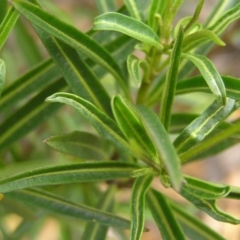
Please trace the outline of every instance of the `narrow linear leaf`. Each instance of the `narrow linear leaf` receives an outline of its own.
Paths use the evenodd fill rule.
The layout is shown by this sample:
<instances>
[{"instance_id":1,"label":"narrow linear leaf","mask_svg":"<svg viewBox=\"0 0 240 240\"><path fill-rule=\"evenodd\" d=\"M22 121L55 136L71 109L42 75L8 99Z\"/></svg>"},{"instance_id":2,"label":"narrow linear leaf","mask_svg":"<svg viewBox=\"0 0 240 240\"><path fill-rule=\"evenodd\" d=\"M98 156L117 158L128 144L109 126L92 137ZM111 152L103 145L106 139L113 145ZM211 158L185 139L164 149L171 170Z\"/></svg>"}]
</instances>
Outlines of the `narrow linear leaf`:
<instances>
[{"instance_id":1,"label":"narrow linear leaf","mask_svg":"<svg viewBox=\"0 0 240 240\"><path fill-rule=\"evenodd\" d=\"M158 0L160 1L151 1L151 5L149 11L148 21L148 25L156 32L157 32L159 26L158 18L156 18L163 15L166 3L166 1L162 0Z\"/></svg>"},{"instance_id":2,"label":"narrow linear leaf","mask_svg":"<svg viewBox=\"0 0 240 240\"><path fill-rule=\"evenodd\" d=\"M143 232L144 230L144 222L145 202L145 196L148 189L153 179L153 175L148 175L137 178L135 181L132 190L131 201L131 240L140 240Z\"/></svg>"},{"instance_id":3,"label":"narrow linear leaf","mask_svg":"<svg viewBox=\"0 0 240 240\"><path fill-rule=\"evenodd\" d=\"M106 113L110 116L112 115L110 104L110 98L108 94L100 82L90 68L84 62L80 57L78 53L73 49L66 44L48 34L37 27L35 27L36 30L41 39L51 56L55 63L58 67L73 92L77 95L91 102L102 111Z\"/></svg>"},{"instance_id":4,"label":"narrow linear leaf","mask_svg":"<svg viewBox=\"0 0 240 240\"><path fill-rule=\"evenodd\" d=\"M88 36L70 25L61 21L50 14L46 12L37 6L33 4L23 1L15 1L13 4L16 9L28 19L31 23L47 32L52 35L61 40L72 47L76 50L84 54L112 73L122 88L125 94L129 97L129 93L126 84L122 78L122 74L120 69L118 65L109 53L108 51L107 51L96 42Z\"/></svg>"},{"instance_id":5,"label":"narrow linear leaf","mask_svg":"<svg viewBox=\"0 0 240 240\"><path fill-rule=\"evenodd\" d=\"M187 52L194 48L198 47L203 44L210 40L214 42L216 44L220 46L224 46L226 45L214 32L207 30L201 30L196 32L195 32L186 36L184 39L183 44L183 48L184 52Z\"/></svg>"},{"instance_id":6,"label":"narrow linear leaf","mask_svg":"<svg viewBox=\"0 0 240 240\"><path fill-rule=\"evenodd\" d=\"M44 142L54 149L60 152L72 155L81 159L96 160L108 160L108 156L106 152L105 154L104 147L104 141L98 137L90 133L84 132L75 131L68 134L59 135L51 137L45 140Z\"/></svg>"},{"instance_id":7,"label":"narrow linear leaf","mask_svg":"<svg viewBox=\"0 0 240 240\"><path fill-rule=\"evenodd\" d=\"M16 111L2 122L0 126L0 133L1 131L0 140L0 151L2 151L11 145L15 141L19 139L35 128L41 123L48 118L62 106L59 104L46 104L44 101L45 98L54 92L61 90L65 87L65 83L64 79L59 79L49 86L43 90L22 107Z\"/></svg>"},{"instance_id":8,"label":"narrow linear leaf","mask_svg":"<svg viewBox=\"0 0 240 240\"><path fill-rule=\"evenodd\" d=\"M161 193L156 191L156 190L151 189L147 194L147 203L149 207L153 217L155 221L156 222L160 232L163 240L184 240L185 238L181 229L173 214L169 205L165 198Z\"/></svg>"},{"instance_id":9,"label":"narrow linear leaf","mask_svg":"<svg viewBox=\"0 0 240 240\"><path fill-rule=\"evenodd\" d=\"M185 191L189 192L197 197L207 199L214 199L226 197L229 194L230 190L230 186L225 185L221 184L216 184L188 176L185 175L184 177L186 181L186 184L183 184L182 188Z\"/></svg>"},{"instance_id":10,"label":"narrow linear leaf","mask_svg":"<svg viewBox=\"0 0 240 240\"><path fill-rule=\"evenodd\" d=\"M8 86L4 89L0 103L0 107L3 111L4 110L25 100L28 95L33 94L37 91L39 91L55 80L60 78L60 75L57 69L51 59L48 59L30 70L22 76L17 79L13 81L13 83Z\"/></svg>"},{"instance_id":11,"label":"narrow linear leaf","mask_svg":"<svg viewBox=\"0 0 240 240\"><path fill-rule=\"evenodd\" d=\"M221 77L210 60L204 56L196 54L187 54L185 53L181 55L194 63L199 70L206 81L213 94L215 95L219 104L224 105L226 104L226 90L223 81Z\"/></svg>"},{"instance_id":12,"label":"narrow linear leaf","mask_svg":"<svg viewBox=\"0 0 240 240\"><path fill-rule=\"evenodd\" d=\"M171 119L170 120L171 114L171 110L173 101L175 94L175 90L177 82L178 70L179 65L181 57L181 50L184 33L182 27L180 27L177 38L175 41L172 52L170 58L169 68L167 73L163 91L162 96L162 98L160 110L160 119L167 131L169 127Z\"/></svg>"},{"instance_id":13,"label":"narrow linear leaf","mask_svg":"<svg viewBox=\"0 0 240 240\"><path fill-rule=\"evenodd\" d=\"M88 223L85 228L84 232L81 238L83 240L105 240L108 228L107 226L102 225L98 223ZM96 206L96 209L98 209L102 211L111 212L113 209L113 205L114 201L113 200L115 192L115 187L113 186L109 186L108 190L102 195Z\"/></svg>"},{"instance_id":14,"label":"narrow linear leaf","mask_svg":"<svg viewBox=\"0 0 240 240\"><path fill-rule=\"evenodd\" d=\"M4 18L7 13L8 5L8 1L6 0L1 0L0 5L0 26Z\"/></svg>"},{"instance_id":15,"label":"narrow linear leaf","mask_svg":"<svg viewBox=\"0 0 240 240\"><path fill-rule=\"evenodd\" d=\"M180 206L173 202L174 201L169 201L169 205L170 205L173 212L180 224L184 232L190 239L199 240L222 240L226 239L224 238L215 231L214 231L204 224L191 214L186 211L185 210L183 206Z\"/></svg>"},{"instance_id":16,"label":"narrow linear leaf","mask_svg":"<svg viewBox=\"0 0 240 240\"><path fill-rule=\"evenodd\" d=\"M6 194L6 197L11 198L17 199L20 201L30 205L51 211L55 213L62 214L66 216L70 216L85 221L98 222L105 225L114 227L119 228L130 229L130 221L121 217L112 214L93 208L81 204L77 204L66 200L48 192L38 189L29 189L27 190L14 191Z\"/></svg>"},{"instance_id":17,"label":"narrow linear leaf","mask_svg":"<svg viewBox=\"0 0 240 240\"><path fill-rule=\"evenodd\" d=\"M47 98L46 101L51 102L58 102L67 104L75 108L87 119L91 122L91 123L96 129L102 137L108 140L117 147L129 153L130 152L131 153L129 146L120 130L114 121L106 115L100 111L92 104L84 99L81 98L72 94L64 93L57 93Z\"/></svg>"},{"instance_id":18,"label":"narrow linear leaf","mask_svg":"<svg viewBox=\"0 0 240 240\"><path fill-rule=\"evenodd\" d=\"M235 218L232 216L227 214L227 213L220 211L216 205L216 200L210 199L204 199L197 197L189 192L183 189L182 188L180 194L190 202L196 206L196 207L205 212L210 216L218 221L226 222L229 223L234 224L238 224L240 223L240 219Z\"/></svg>"},{"instance_id":19,"label":"narrow linear leaf","mask_svg":"<svg viewBox=\"0 0 240 240\"><path fill-rule=\"evenodd\" d=\"M141 60L137 58L137 57L133 55L129 55L127 59L127 66L130 77L133 81L137 87L140 87L142 82L141 68L141 64L148 64L143 60Z\"/></svg>"},{"instance_id":20,"label":"narrow linear leaf","mask_svg":"<svg viewBox=\"0 0 240 240\"><path fill-rule=\"evenodd\" d=\"M1 35L0 40L0 49L1 49L8 37L16 22L19 16L19 13L12 7L10 7L2 22L0 26L0 31Z\"/></svg>"},{"instance_id":21,"label":"narrow linear leaf","mask_svg":"<svg viewBox=\"0 0 240 240\"><path fill-rule=\"evenodd\" d=\"M144 22L144 18L141 6L141 2L138 0L123 0L126 7L132 18L134 18L140 21Z\"/></svg>"},{"instance_id":22,"label":"narrow linear leaf","mask_svg":"<svg viewBox=\"0 0 240 240\"><path fill-rule=\"evenodd\" d=\"M210 137L204 141L194 146L190 149L188 149L181 154L179 156L181 160L182 163L185 163L189 161L194 157L202 152L203 152L215 146L223 141L227 140L230 136L234 134L239 132L240 124L240 120L233 125L231 125L223 131L217 133Z\"/></svg>"},{"instance_id":23,"label":"narrow linear leaf","mask_svg":"<svg viewBox=\"0 0 240 240\"><path fill-rule=\"evenodd\" d=\"M5 62L1 59L0 60L0 99L1 97L2 91L5 83L6 71L6 66Z\"/></svg>"},{"instance_id":24,"label":"narrow linear leaf","mask_svg":"<svg viewBox=\"0 0 240 240\"><path fill-rule=\"evenodd\" d=\"M210 93L211 91L209 87L206 82L202 76L196 76L185 80L179 81L177 85L176 94L183 94L197 92L206 92ZM240 100L240 79L227 76L221 76L222 79L224 83L226 90L227 97L237 100Z\"/></svg>"},{"instance_id":25,"label":"narrow linear leaf","mask_svg":"<svg viewBox=\"0 0 240 240\"><path fill-rule=\"evenodd\" d=\"M221 33L234 21L240 18L239 12L240 10L240 4L237 4L232 8L228 10L228 11L224 13L209 27L208 26L208 30L212 31L219 35Z\"/></svg>"},{"instance_id":26,"label":"narrow linear leaf","mask_svg":"<svg viewBox=\"0 0 240 240\"><path fill-rule=\"evenodd\" d=\"M111 30L120 32L138 40L142 42L146 43L159 49L163 48L161 44L160 45L160 40L159 38L154 31L145 24L133 18L124 15L119 13L105 13L95 18L94 22L94 26L93 29L96 30Z\"/></svg>"},{"instance_id":27,"label":"narrow linear leaf","mask_svg":"<svg viewBox=\"0 0 240 240\"><path fill-rule=\"evenodd\" d=\"M146 131L137 111L128 101L119 95L112 98L112 108L114 116L120 128L128 140L129 143L133 150L141 156L149 158L155 162L159 163L158 159L158 155L156 150L151 140Z\"/></svg>"},{"instance_id":28,"label":"narrow linear leaf","mask_svg":"<svg viewBox=\"0 0 240 240\"><path fill-rule=\"evenodd\" d=\"M74 164L69 164L53 166L34 169L30 171L23 172L4 179L0 179L0 192L3 193L25 188L33 187L37 186L54 185L61 184L87 182L91 182L116 179L119 178L130 178L132 170L138 169L136 165L125 163L127 162L101 161L92 161L90 162L86 162Z\"/></svg>"},{"instance_id":29,"label":"narrow linear leaf","mask_svg":"<svg viewBox=\"0 0 240 240\"><path fill-rule=\"evenodd\" d=\"M235 100L228 98L227 97L227 102L225 106L219 106L216 100L197 118L180 133L180 135L175 139L174 144L179 154L191 148L196 144L200 142L219 124L236 109L235 104Z\"/></svg>"},{"instance_id":30,"label":"narrow linear leaf","mask_svg":"<svg viewBox=\"0 0 240 240\"><path fill-rule=\"evenodd\" d=\"M240 187L230 186L230 191L228 195L227 194L226 198L236 199L239 200L240 198Z\"/></svg>"},{"instance_id":31,"label":"narrow linear leaf","mask_svg":"<svg viewBox=\"0 0 240 240\"><path fill-rule=\"evenodd\" d=\"M171 184L172 184L173 188L177 190L180 189L181 184L183 179L182 177L180 161L175 149L172 144L168 134L157 116L153 111L146 107L142 106L141 105L138 109L138 110L142 118L145 125L145 127L148 133L156 147L158 151L160 159L165 169L169 175Z\"/></svg>"},{"instance_id":32,"label":"narrow linear leaf","mask_svg":"<svg viewBox=\"0 0 240 240\"><path fill-rule=\"evenodd\" d=\"M114 1L102 0L94 0L96 6L99 14L102 14L108 12L112 12L116 11L116 5Z\"/></svg>"}]
</instances>

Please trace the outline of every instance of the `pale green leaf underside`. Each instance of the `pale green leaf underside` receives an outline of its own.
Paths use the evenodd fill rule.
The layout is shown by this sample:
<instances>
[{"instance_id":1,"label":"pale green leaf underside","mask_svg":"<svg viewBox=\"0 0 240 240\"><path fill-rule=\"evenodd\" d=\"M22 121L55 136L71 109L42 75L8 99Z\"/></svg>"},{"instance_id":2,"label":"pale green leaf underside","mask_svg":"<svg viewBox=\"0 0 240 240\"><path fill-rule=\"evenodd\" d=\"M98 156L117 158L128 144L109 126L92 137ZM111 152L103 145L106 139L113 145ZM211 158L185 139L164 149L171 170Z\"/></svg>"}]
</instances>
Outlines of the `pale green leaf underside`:
<instances>
[{"instance_id":1,"label":"pale green leaf underside","mask_svg":"<svg viewBox=\"0 0 240 240\"><path fill-rule=\"evenodd\" d=\"M215 95L219 103L219 104L224 105L226 104L226 90L222 79L218 72L211 61L207 58L204 56L196 54L188 54L184 53L183 55L182 53L182 57L186 58L194 63L199 70L206 81L213 94Z\"/></svg>"},{"instance_id":2,"label":"pale green leaf underside","mask_svg":"<svg viewBox=\"0 0 240 240\"><path fill-rule=\"evenodd\" d=\"M38 186L52 185L74 183L99 181L115 179L120 178L130 178L133 170L137 169L137 166L132 164L128 164L124 162L105 161L97 162L92 161L90 162L86 162L74 164L69 164L61 165L50 167L41 168L17 174L11 177L0 180L0 193L3 193L26 188Z\"/></svg>"},{"instance_id":3,"label":"pale green leaf underside","mask_svg":"<svg viewBox=\"0 0 240 240\"><path fill-rule=\"evenodd\" d=\"M36 207L36 206L42 209L48 210L58 214L62 214L66 216L77 218L83 221L98 222L102 224L112 226L112 227L128 229L130 228L130 221L121 217L112 214L101 210L84 205L75 203L67 200L48 192L38 189L25 189L27 190L22 190L10 192L11 193L6 193L6 197L10 198L17 199L25 204L28 204Z\"/></svg>"},{"instance_id":4,"label":"pale green leaf underside","mask_svg":"<svg viewBox=\"0 0 240 240\"><path fill-rule=\"evenodd\" d=\"M148 189L153 179L153 175L148 175L137 178L135 181L132 190L131 201L131 240L140 240L143 232L144 230L144 222L145 218L144 214L145 210L145 196Z\"/></svg>"},{"instance_id":5,"label":"pale green leaf underside","mask_svg":"<svg viewBox=\"0 0 240 240\"><path fill-rule=\"evenodd\" d=\"M128 144L120 130L114 121L109 117L102 112L97 109L93 104L89 102L84 99L72 94L64 93L57 93L47 98L46 101L51 102L58 102L67 104L77 109L85 118L91 122L91 123L96 129L102 137L108 140L113 144L120 149L131 153L131 151Z\"/></svg>"},{"instance_id":6,"label":"pale green leaf underside","mask_svg":"<svg viewBox=\"0 0 240 240\"><path fill-rule=\"evenodd\" d=\"M142 106L141 106L137 108L142 118L148 133L156 147L159 153L160 159L169 175L173 188L178 189L180 189L181 184L183 179L182 176L181 170L180 159L179 159L175 149L172 144L168 134L157 116L153 111L146 107Z\"/></svg>"},{"instance_id":7,"label":"pale green leaf underside","mask_svg":"<svg viewBox=\"0 0 240 240\"><path fill-rule=\"evenodd\" d=\"M60 152L71 155L77 157L81 159L96 160L107 160L109 156L105 153L104 148L104 141L98 137L92 134L85 132L84 132L75 131L68 134L59 135L53 136L45 140L44 142L54 149Z\"/></svg>"},{"instance_id":8,"label":"pale green leaf underside","mask_svg":"<svg viewBox=\"0 0 240 240\"><path fill-rule=\"evenodd\" d=\"M160 40L159 38L154 31L145 24L139 21L125 15L117 13L107 13L99 16L95 18L94 25L94 30L109 30L118 31L131 37L155 47L159 49L162 49L162 45L160 44Z\"/></svg>"},{"instance_id":9,"label":"pale green leaf underside","mask_svg":"<svg viewBox=\"0 0 240 240\"><path fill-rule=\"evenodd\" d=\"M181 153L191 148L196 144L200 142L220 123L231 113L235 110L235 100L228 98L227 99L227 104L224 106L219 106L217 102L215 101L197 118L189 125L185 128L179 136L175 139L174 144L178 152Z\"/></svg>"},{"instance_id":10,"label":"pale green leaf underside","mask_svg":"<svg viewBox=\"0 0 240 240\"><path fill-rule=\"evenodd\" d=\"M6 66L5 62L1 59L0 60L0 97L1 99L1 94L5 83L6 67Z\"/></svg>"}]
</instances>

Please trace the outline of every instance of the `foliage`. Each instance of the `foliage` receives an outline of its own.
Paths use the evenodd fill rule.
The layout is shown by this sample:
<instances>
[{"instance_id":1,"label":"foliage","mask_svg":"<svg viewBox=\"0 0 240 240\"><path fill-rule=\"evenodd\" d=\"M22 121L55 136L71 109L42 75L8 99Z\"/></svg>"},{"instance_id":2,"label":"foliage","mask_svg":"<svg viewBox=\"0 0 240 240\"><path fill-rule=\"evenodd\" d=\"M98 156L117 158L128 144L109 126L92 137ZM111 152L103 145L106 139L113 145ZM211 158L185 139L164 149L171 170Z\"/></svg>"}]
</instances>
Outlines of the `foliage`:
<instances>
[{"instance_id":1,"label":"foliage","mask_svg":"<svg viewBox=\"0 0 240 240\"><path fill-rule=\"evenodd\" d=\"M68 19L60 20L58 7L52 4L53 14L46 10L46 2L34 0L13 0L9 3L5 0L0 1L0 45L2 56L0 60L0 150L1 161L0 198L0 212L2 217L14 213L21 217L21 222L13 232L8 231L3 221L0 221L0 239L20 239L25 236L33 238L41 228L44 220L49 216L57 219L61 234L60 239L96 239L108 239L107 233L110 226L121 239L141 240L142 234L149 230L145 224L145 214L149 219L150 211L163 239L224 239L219 234L191 215L189 211L166 196L158 189L151 184L154 179L168 189L172 189L196 207L218 221L239 225L240 220L220 210L216 204L217 199L227 198L240 199L240 188L206 181L182 174L182 165L217 153L239 142L240 120L227 121L229 116L238 110L240 97L240 82L238 78L221 75L206 54L214 44L224 46L221 35L231 23L239 18L240 5L235 1L219 1L204 24L198 20L204 4L204 0L199 1L192 16L182 18L175 25L175 18L184 2L183 0L154 0L150 1L124 0L124 4L118 11L114 1L95 0L100 15L94 19L93 29L85 33L79 30ZM185 113L174 109L176 96L195 92L205 92L211 94L214 99L198 116L191 109ZM16 60L9 62L7 40L12 38L11 32L15 34L17 43L23 51ZM18 77L19 73L13 69L23 62L27 65L25 75ZM129 206L117 196L125 195L130 190L131 194ZM37 35L27 31L30 23ZM15 80L10 80L10 74L18 76ZM64 154L54 153L51 148ZM196 69L197 74L189 75ZM43 145L40 139L46 139ZM51 136L54 132L59 135Z\"/></svg>"}]
</instances>

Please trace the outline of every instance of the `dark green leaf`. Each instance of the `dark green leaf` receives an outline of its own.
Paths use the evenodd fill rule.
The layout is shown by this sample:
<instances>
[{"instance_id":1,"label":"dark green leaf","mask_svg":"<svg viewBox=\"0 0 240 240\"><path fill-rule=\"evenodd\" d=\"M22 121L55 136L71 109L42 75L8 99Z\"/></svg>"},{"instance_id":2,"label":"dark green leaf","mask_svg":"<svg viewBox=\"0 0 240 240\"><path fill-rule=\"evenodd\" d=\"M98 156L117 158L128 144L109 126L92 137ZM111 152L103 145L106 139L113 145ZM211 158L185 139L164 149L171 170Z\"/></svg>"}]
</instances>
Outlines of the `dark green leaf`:
<instances>
[{"instance_id":1,"label":"dark green leaf","mask_svg":"<svg viewBox=\"0 0 240 240\"><path fill-rule=\"evenodd\" d=\"M4 87L5 82L6 70L6 66L5 62L1 59L0 60L0 97L1 99L1 94Z\"/></svg>"},{"instance_id":2,"label":"dark green leaf","mask_svg":"<svg viewBox=\"0 0 240 240\"><path fill-rule=\"evenodd\" d=\"M170 205L173 212L180 224L184 232L190 239L199 240L223 240L225 239L216 232L211 229L201 221L199 220L190 213L186 211L184 206L180 206L172 201L170 201L169 204Z\"/></svg>"},{"instance_id":3,"label":"dark green leaf","mask_svg":"<svg viewBox=\"0 0 240 240\"><path fill-rule=\"evenodd\" d=\"M105 240L108 228L107 226L102 225L98 223L88 223L85 228L84 232L81 238L83 240ZM103 194L98 202L97 206L96 204L96 209L100 209L99 210L108 212L113 210L113 199L115 192L115 188L112 184L112 186L109 186L108 190Z\"/></svg>"},{"instance_id":4,"label":"dark green leaf","mask_svg":"<svg viewBox=\"0 0 240 240\"><path fill-rule=\"evenodd\" d=\"M164 128L162 124L156 114L148 108L143 106L137 108L142 118L148 133L156 147L163 165L164 165L165 169L169 175L173 188L178 189L179 189L182 181L182 177L180 161L177 154L175 149L172 144L168 134Z\"/></svg>"},{"instance_id":5,"label":"dark green leaf","mask_svg":"<svg viewBox=\"0 0 240 240\"><path fill-rule=\"evenodd\" d=\"M119 95L116 95L112 100L112 108L114 116L119 126L126 137L130 145L135 152L140 156L144 158L149 158L155 162L159 163L158 159L158 155L156 149L147 133L141 120L139 114L132 104L125 99Z\"/></svg>"},{"instance_id":6,"label":"dark green leaf","mask_svg":"<svg viewBox=\"0 0 240 240\"><path fill-rule=\"evenodd\" d=\"M153 190L147 192L147 202L150 209L153 217L159 229L163 240L184 240L185 238L182 231L175 218L168 203L163 195L155 190L151 189Z\"/></svg>"},{"instance_id":7,"label":"dark green leaf","mask_svg":"<svg viewBox=\"0 0 240 240\"><path fill-rule=\"evenodd\" d=\"M224 105L226 104L226 90L222 79L218 72L215 68L213 64L209 59L204 56L195 54L186 54L185 52L182 56L193 62L199 70L206 81L213 94L215 95L219 103L219 104Z\"/></svg>"},{"instance_id":8,"label":"dark green leaf","mask_svg":"<svg viewBox=\"0 0 240 240\"><path fill-rule=\"evenodd\" d=\"M131 240L140 240L142 234L144 230L144 222L145 202L145 196L148 189L153 179L153 175L145 175L147 176L143 176L136 179L133 186L131 198Z\"/></svg>"},{"instance_id":9,"label":"dark green leaf","mask_svg":"<svg viewBox=\"0 0 240 240\"><path fill-rule=\"evenodd\" d=\"M8 37L16 22L19 16L19 13L12 7L10 7L7 13L7 14L3 20L0 26L0 34L1 32L0 41L0 49L1 49Z\"/></svg>"},{"instance_id":10,"label":"dark green leaf","mask_svg":"<svg viewBox=\"0 0 240 240\"><path fill-rule=\"evenodd\" d=\"M174 43L173 49L170 58L169 68L167 74L163 90L160 111L160 119L164 126L167 131L169 127L171 119L171 110L176 88L178 72L178 69L181 57L181 50L184 33L182 27L180 27L177 38Z\"/></svg>"},{"instance_id":11,"label":"dark green leaf","mask_svg":"<svg viewBox=\"0 0 240 240\"><path fill-rule=\"evenodd\" d=\"M26 190L15 191L6 194L6 197L17 199L22 202L23 202L32 206L36 206L42 209L45 209L56 213L65 215L66 216L70 216L85 221L98 222L102 224L118 228L122 228L129 229L130 227L130 221L112 214L93 208L87 206L74 203L66 200L50 193L37 189L30 189Z\"/></svg>"},{"instance_id":12,"label":"dark green leaf","mask_svg":"<svg viewBox=\"0 0 240 240\"><path fill-rule=\"evenodd\" d=\"M84 99L72 94L62 93L57 93L47 98L46 101L51 102L58 102L68 104L77 109L85 118L89 120L99 133L102 137L108 140L114 144L117 147L127 152L131 152L131 151L128 144L120 130L114 121L106 115L100 111L92 104Z\"/></svg>"},{"instance_id":13,"label":"dark green leaf","mask_svg":"<svg viewBox=\"0 0 240 240\"><path fill-rule=\"evenodd\" d=\"M106 113L110 116L112 115L110 104L110 98L108 94L105 90L102 85L97 78L90 68L84 62L76 51L70 47L68 45L53 37L39 28L35 27L36 30L55 63L58 67L73 92L77 95L91 102L102 111Z\"/></svg>"},{"instance_id":14,"label":"dark green leaf","mask_svg":"<svg viewBox=\"0 0 240 240\"><path fill-rule=\"evenodd\" d=\"M46 143L51 147L56 150L63 153L69 154L82 159L97 160L105 160L109 159L107 154L104 150L104 141L98 137L90 133L84 132L74 131L74 132L67 134L54 136L49 138L44 141Z\"/></svg>"},{"instance_id":15,"label":"dark green leaf","mask_svg":"<svg viewBox=\"0 0 240 240\"><path fill-rule=\"evenodd\" d=\"M85 34L81 32L72 26L65 23L56 18L33 4L23 1L15 1L13 4L15 8L29 20L33 24L66 43L72 47L76 50L84 54L105 68L113 74L118 81L124 92L128 97L129 95L128 90L126 85L122 78L122 74L120 69L118 65L107 51L96 42Z\"/></svg>"},{"instance_id":16,"label":"dark green leaf","mask_svg":"<svg viewBox=\"0 0 240 240\"><path fill-rule=\"evenodd\" d=\"M131 16L132 17L140 21L143 21L144 23L144 18L141 6L141 2L138 0L123 0L126 7Z\"/></svg>"},{"instance_id":17,"label":"dark green leaf","mask_svg":"<svg viewBox=\"0 0 240 240\"><path fill-rule=\"evenodd\" d=\"M210 199L204 199L197 197L189 192L183 189L182 188L180 194L189 201L196 206L196 207L205 212L213 218L219 221L225 222L233 224L240 224L240 219L237 219L232 216L227 214L227 213L220 211L216 205L216 200Z\"/></svg>"},{"instance_id":18,"label":"dark green leaf","mask_svg":"<svg viewBox=\"0 0 240 240\"><path fill-rule=\"evenodd\" d=\"M8 1L6 0L1 0L0 5L0 26L4 18L7 13L8 5Z\"/></svg>"},{"instance_id":19,"label":"dark green leaf","mask_svg":"<svg viewBox=\"0 0 240 240\"><path fill-rule=\"evenodd\" d=\"M81 182L88 182L117 179L118 178L129 178L133 170L137 169L136 165L125 163L127 162L105 161L98 161L96 162L93 161L89 162L85 162L74 164L69 164L53 166L35 169L14 175L11 177L0 180L0 192L4 193L20 189L27 188L35 186L54 185Z\"/></svg>"},{"instance_id":20,"label":"dark green leaf","mask_svg":"<svg viewBox=\"0 0 240 240\"><path fill-rule=\"evenodd\" d=\"M0 126L0 133L1 131L0 140L0 152L8 147L15 141L19 139L35 128L41 123L48 118L62 106L59 104L47 104L44 102L45 98L54 92L61 90L66 86L64 79L59 79L49 86L43 90L37 95L33 98L28 101L25 105L16 111L2 122Z\"/></svg>"},{"instance_id":21,"label":"dark green leaf","mask_svg":"<svg viewBox=\"0 0 240 240\"><path fill-rule=\"evenodd\" d=\"M94 30L109 30L118 31L127 35L140 41L148 44L157 48L161 49L163 48L161 44L160 45L160 40L159 38L154 31L145 24L133 18L117 13L107 13L99 16L95 18L94 25Z\"/></svg>"},{"instance_id":22,"label":"dark green leaf","mask_svg":"<svg viewBox=\"0 0 240 240\"><path fill-rule=\"evenodd\" d=\"M236 109L235 104L235 100L228 98L227 97L227 102L225 106L219 106L216 100L197 118L189 125L185 128L179 136L175 139L174 144L176 148L179 153L183 153L184 151L188 150L198 143L202 141L209 133L211 133L214 128L219 124L230 114Z\"/></svg>"},{"instance_id":23,"label":"dark green leaf","mask_svg":"<svg viewBox=\"0 0 240 240\"><path fill-rule=\"evenodd\" d=\"M59 78L60 75L52 60L48 60L43 62L38 65L19 78L13 81L14 82L4 89L0 103L0 107L2 110L16 105L22 101L28 96L35 93L36 91L40 91L43 87L45 87L51 82Z\"/></svg>"},{"instance_id":24,"label":"dark green leaf","mask_svg":"<svg viewBox=\"0 0 240 240\"><path fill-rule=\"evenodd\" d=\"M197 76L185 80L179 81L177 85L176 94L183 94L195 92L208 92L210 93L211 91L207 84L202 76ZM227 97L232 98L238 100L240 100L240 79L226 76L221 76L225 86L226 90Z\"/></svg>"}]
</instances>

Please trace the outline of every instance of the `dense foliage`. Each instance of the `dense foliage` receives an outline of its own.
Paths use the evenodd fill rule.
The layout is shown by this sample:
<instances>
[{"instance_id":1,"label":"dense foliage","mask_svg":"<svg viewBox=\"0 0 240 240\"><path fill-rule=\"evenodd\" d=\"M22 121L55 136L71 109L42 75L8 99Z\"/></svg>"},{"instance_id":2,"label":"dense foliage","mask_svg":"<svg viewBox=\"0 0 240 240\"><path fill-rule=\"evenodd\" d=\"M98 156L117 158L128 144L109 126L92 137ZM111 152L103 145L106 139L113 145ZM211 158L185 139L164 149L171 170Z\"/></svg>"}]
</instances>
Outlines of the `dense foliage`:
<instances>
[{"instance_id":1,"label":"dense foliage","mask_svg":"<svg viewBox=\"0 0 240 240\"><path fill-rule=\"evenodd\" d=\"M114 1L102 0L95 1L99 14L94 20L92 29L85 33L71 24L58 13L52 14L40 0L14 0L10 1L0 0L0 47L2 55L0 62L0 160L1 167L0 192L0 213L4 220L11 212L22 218L15 231L8 231L4 221L0 221L0 239L21 239L26 236L33 240L42 227L43 220L50 216L57 220L60 231L59 239L107 239L110 226L119 239L139 240L149 229L145 222L145 215L154 221L164 240L195 239L215 240L224 238L199 220L187 206L191 204L216 220L232 224L239 224L240 220L220 210L216 204L217 199L227 198L240 199L240 187L209 182L182 173L182 165L216 154L239 142L240 119L231 121L227 118L238 110L240 97L240 79L221 75L206 54L215 45L226 46L220 38L229 25L239 18L240 5L237 1L219 0L205 22L201 23L199 19L205 0L197 2L192 16L181 18L176 24L176 15L184 4L184 0L123 0L124 4L118 11ZM190 109L183 112L175 106L176 96L198 92L209 93L208 106L198 115ZM12 64L8 60L9 54L6 40L11 39L13 33L22 53L12 50ZM186 199L190 203L183 206L161 191L160 185ZM28 63L25 74L10 81L9 76L18 74L13 68L22 62ZM36 32L29 31L30 24ZM61 153L53 153L52 148Z\"/></svg>"}]
</instances>

